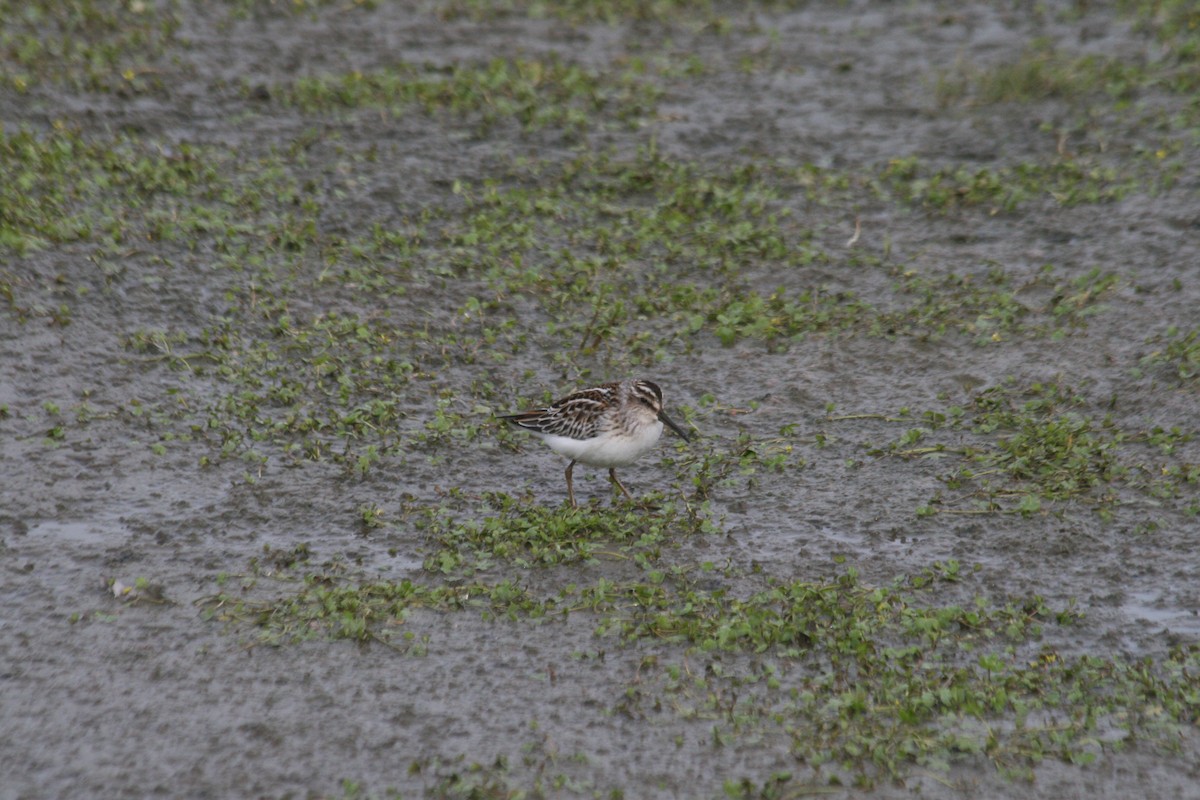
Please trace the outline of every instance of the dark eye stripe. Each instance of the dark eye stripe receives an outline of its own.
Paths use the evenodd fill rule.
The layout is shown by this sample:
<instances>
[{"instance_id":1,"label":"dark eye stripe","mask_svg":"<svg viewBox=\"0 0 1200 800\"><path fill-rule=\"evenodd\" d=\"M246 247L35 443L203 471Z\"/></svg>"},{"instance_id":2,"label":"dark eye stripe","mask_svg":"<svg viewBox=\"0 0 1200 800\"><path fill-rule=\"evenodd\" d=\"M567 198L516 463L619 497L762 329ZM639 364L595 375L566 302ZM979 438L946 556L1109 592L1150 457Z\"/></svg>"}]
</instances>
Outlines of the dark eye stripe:
<instances>
[{"instance_id":1,"label":"dark eye stripe","mask_svg":"<svg viewBox=\"0 0 1200 800\"><path fill-rule=\"evenodd\" d=\"M634 384L632 393L635 397L653 410L657 412L662 405L662 399L661 392L655 384L647 381L639 381Z\"/></svg>"}]
</instances>

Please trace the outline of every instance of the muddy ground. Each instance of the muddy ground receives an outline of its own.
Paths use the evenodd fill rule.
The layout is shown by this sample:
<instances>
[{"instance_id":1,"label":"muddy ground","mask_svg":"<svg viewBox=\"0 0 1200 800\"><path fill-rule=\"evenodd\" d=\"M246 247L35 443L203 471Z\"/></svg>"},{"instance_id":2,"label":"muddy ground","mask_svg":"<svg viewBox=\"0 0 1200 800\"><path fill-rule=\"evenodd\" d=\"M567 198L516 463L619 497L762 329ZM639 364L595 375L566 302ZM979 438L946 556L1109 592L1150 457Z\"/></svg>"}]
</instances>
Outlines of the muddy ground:
<instances>
[{"instance_id":1,"label":"muddy ground","mask_svg":"<svg viewBox=\"0 0 1200 800\"><path fill-rule=\"evenodd\" d=\"M10 137L19 129L50 137L59 123L91 143L115 140L175 153L184 144L222 155L220 179L239 179L276 152L304 188L299 199L263 195L268 214L319 203L318 235L350 237L374 224L411 231L423 209L461 210L461 185L521 175L525 161L555 166L584 152L630 157L652 141L665 158L718 170L749 163L882 176L891 161L974 171L1077 157L1130 170L1132 189L1096 202L1065 202L1043 190L1009 209L954 200L947 207L857 186L853 200L809 199L789 185L775 207L791 208L782 229L823 256L784 268L767 257L737 265L737 281L747 292L818 286L882 306L910 301L899 290L906 269L982 282L1000 268L1037 324L996 331L956 323L938 329L840 330L723 342L713 318L635 355L573 352L578 331L556 336L537 303L506 297L492 317L524 337L504 362L483 357L417 361L418 380L396 402L404 422L381 456L359 472L331 457L293 458L273 441L225 448L205 426L210 411L241 386L217 370L188 371L136 336L161 331L184 353L221 320L261 320L231 312L276 263L294 316L355 312L393 331L397 358L418 358L405 331L475 334L455 321L467 296L492 290L477 274L394 269L405 292L372 292L329 283L346 262L318 254L295 259L281 242L266 243L265 266L231 267L239 255L204 237L133 237L114 244L97 232L58 237L41 230L33 248L5 245L0 309L0 797L721 796L730 781L763 788L779 773L781 797L1200 797L1200 734L1195 705L1172 719L1171 734L1094 747L1089 765L1046 756L1012 775L983 755L909 766L871 786L841 789L772 725L713 740L718 720L704 713L671 713L672 699L627 706L644 680L647 692L662 691L655 665L682 662L703 671L724 658L677 642L626 644L599 635L587 614L535 621L414 608L404 628L425 642L422 653L319 636L261 642L260 628L246 618L218 618L205 600L235 584L261 599L294 593L304 569L279 582L260 566L273 554L304 546L313 564L337 564L356 577L438 582L421 564L432 548L415 511L446 504L462 515L489 514L483 492L508 492L549 507L562 503L562 463L546 449L506 434L489 417L584 383L639 374L664 386L669 411L698 433L697 447L790 447L784 468L733 476L710 491L715 531L666 547L662 564L719 566L713 581L733 596L760 590L769 581L829 581L849 567L868 585L887 585L949 561L962 565L962 578L940 584L927 603L1036 597L1084 616L1031 645L1058 658L1103 657L1159 665L1200 642L1200 558L1195 483L1161 494L1104 485L1012 514L1015 500L1001 494L983 503L941 480L948 468L938 459L904 458L886 451L908 428L903 412L969 406L979 390L1011 385L1017 395L1038 383L1071 386L1089 419L1109 418L1120 431L1179 430L1169 451L1130 441L1138 468L1165 470L1199 463L1200 390L1184 358L1153 357L1200 322L1200 164L1194 98L1150 83L1114 100L1045 94L1012 102L945 94L945 84L1042 48L1153 65L1171 57L1152 31L1110 4L1080 4L1054 12L1034 4L846 3L701 9L639 19L486 11L470 3L113 5L119 22L159 15L178 26L149 45L129 41L101 86L65 69L42 80L20 63L10 39L0 117ZM368 72L397 62L448 67L554 54L602 74L635 58L667 60L648 80L662 92L632 123L606 118L570 131L503 120L480 126L478 110L306 110L283 100L284 88L300 76ZM688 448L665 438L658 452L621 473L627 486L671 498L689 493ZM569 573L494 565L488 579L511 577L534 590L633 574L625 560L599 558ZM418 440L442 398L480 429L467 439ZM1080 302L1088 312L1060 326L1049 308L1065 286L1084 293L1095 270L1116 279ZM606 509L609 499L602 471L577 468L576 493ZM0 28L86 35L88 22L65 33L46 20L0 22ZM423 257L466 244L429 235ZM658 334L654 319L633 319L625 329ZM213 425L236 427L236 415L212 412ZM362 508L375 508L384 523L364 527ZM138 586L122 600L112 582ZM949 444L978 440L950 430Z\"/></svg>"}]
</instances>

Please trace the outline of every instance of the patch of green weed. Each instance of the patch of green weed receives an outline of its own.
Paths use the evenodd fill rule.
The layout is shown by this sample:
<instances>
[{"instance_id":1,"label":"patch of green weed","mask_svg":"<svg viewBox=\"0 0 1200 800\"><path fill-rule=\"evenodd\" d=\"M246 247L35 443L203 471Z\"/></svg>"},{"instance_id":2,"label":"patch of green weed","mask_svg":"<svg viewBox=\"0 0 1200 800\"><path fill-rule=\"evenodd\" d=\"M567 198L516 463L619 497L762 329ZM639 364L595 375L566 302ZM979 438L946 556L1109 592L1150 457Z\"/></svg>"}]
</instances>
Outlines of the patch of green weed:
<instances>
[{"instance_id":1,"label":"patch of green weed","mask_svg":"<svg viewBox=\"0 0 1200 800\"><path fill-rule=\"evenodd\" d=\"M1140 183L1135 177L1118 172L1117 168L1091 164L1081 159L1061 159L1048 163L1026 163L996 168L947 167L931 169L921 164L916 157L892 160L880 175L902 201L943 213L966 207L981 207L992 213L1011 213L1025 204L1039 200L1051 200L1063 206L1111 202L1138 190Z\"/></svg>"},{"instance_id":2,"label":"patch of green weed","mask_svg":"<svg viewBox=\"0 0 1200 800\"><path fill-rule=\"evenodd\" d=\"M1182 331L1175 327L1171 327L1155 341L1163 345L1142 358L1141 365L1144 369L1165 370L1171 372L1181 381L1190 381L1200 376L1200 328L1195 328L1189 331Z\"/></svg>"},{"instance_id":3,"label":"patch of green weed","mask_svg":"<svg viewBox=\"0 0 1200 800\"><path fill-rule=\"evenodd\" d=\"M443 69L402 64L385 70L303 78L275 93L310 115L338 108L384 108L401 115L408 106L415 106L430 114L441 112L457 115L471 114L484 131L502 122L515 119L524 129L554 128L580 134L592 126L597 118L609 118L630 125L653 113L660 90L640 77L638 70L597 72L552 56L545 59L495 59L481 66L456 63Z\"/></svg>"},{"instance_id":4,"label":"patch of green weed","mask_svg":"<svg viewBox=\"0 0 1200 800\"><path fill-rule=\"evenodd\" d=\"M848 779L864 786L902 778L916 767L941 773L963 758L982 758L1019 775L1046 758L1082 764L1131 737L1169 743L1176 728L1196 720L1200 650L1178 647L1161 663L1094 656L1064 656L1042 642L1046 628L1073 624L1079 615L1070 607L1054 610L1037 596L994 603L981 596L966 605L931 605L924 593L931 581L953 580L956 570L944 568L891 587L866 586L850 571L830 582L785 581L744 597L701 585L687 569L650 573L645 582L568 584L554 594L537 597L509 581L440 587L410 582L355 581L333 573L309 573L288 597L255 602L222 594L204 601L208 614L232 623L254 623L272 643L318 635L383 641L412 654L404 642L434 643L413 630L391 641L412 608L423 607L450 614L473 610L488 618L535 621L551 613L566 620L585 617L594 623L596 636L630 647L659 643L624 694L611 699L613 710L639 719L667 714L702 725L718 744L771 731L788 735L794 757L829 782Z\"/></svg>"},{"instance_id":5,"label":"patch of green weed","mask_svg":"<svg viewBox=\"0 0 1200 800\"><path fill-rule=\"evenodd\" d=\"M1082 292L1064 280L1056 283L1074 305L1030 306L1015 298L1019 290L1000 268L991 268L987 281L955 276L933 279L910 268L885 267L866 258L863 269L888 269L899 277L900 297L917 298L910 306L874 307L849 289L831 290L820 284L765 292L747 285L745 275L770 262L778 274L803 273L808 265L832 262L833 256L817 248L788 220L797 192L810 197L853 196L855 182L828 173L757 166L716 172L662 158L655 150L643 150L635 160L587 157L553 175L540 171L503 189L494 184L459 188L469 207L463 222L450 228L457 269L485 278L499 292L528 294L539 302L555 335L566 337L580 356L616 350L636 362L662 358L665 343L683 346L697 333L709 333L726 346L748 338L778 350L805 336L858 331L878 335L938 335L953 331L976 333L1041 332L1075 326L1097 309L1096 300L1117 280L1113 275L1093 275Z\"/></svg>"},{"instance_id":6,"label":"patch of green weed","mask_svg":"<svg viewBox=\"0 0 1200 800\"><path fill-rule=\"evenodd\" d=\"M30 130L0 131L0 169L7 177L0 185L0 248L22 253L34 248L85 240L116 246L139 234L156 239L154 227L138 220L156 208L172 205L175 198L198 195L213 200L211 189L218 181L217 169L204 154L186 144L167 147L124 137L94 139L59 123L51 133L37 133Z\"/></svg>"},{"instance_id":7,"label":"patch of green weed","mask_svg":"<svg viewBox=\"0 0 1200 800\"><path fill-rule=\"evenodd\" d=\"M1125 431L1108 415L1094 415L1087 400L1073 390L1057 382L1018 387L1010 383L975 393L969 405L927 412L911 419L918 424L884 447L871 447L874 454L953 465L937 476L947 488L916 511L920 516L941 513L1039 513L1044 503L1083 502L1108 517L1134 496L1185 501L1200 475L1195 466L1171 457L1176 446L1191 440L1192 434L1179 428Z\"/></svg>"},{"instance_id":8,"label":"patch of green weed","mask_svg":"<svg viewBox=\"0 0 1200 800\"><path fill-rule=\"evenodd\" d=\"M633 0L562 0L554 2L543 0L448 0L440 5L440 13L447 17L465 16L476 19L487 19L518 14L536 18L556 18L577 23L598 21L612 24L628 21L647 21L666 22L683 19L694 20L709 20L712 15L712 3L708 0L650 0L644 3Z\"/></svg>"},{"instance_id":9,"label":"patch of green weed","mask_svg":"<svg viewBox=\"0 0 1200 800\"><path fill-rule=\"evenodd\" d=\"M459 519L440 508L430 509L422 527L435 549L425 558L425 569L433 573L470 575L503 564L524 568L588 562L598 559L625 559L645 569L659 560L662 548L671 546L672 537L712 531L708 510L670 503L654 506L628 504L609 508L590 507L558 509L521 501L501 493L487 493L483 499L499 513L476 519Z\"/></svg>"},{"instance_id":10,"label":"patch of green weed","mask_svg":"<svg viewBox=\"0 0 1200 800\"><path fill-rule=\"evenodd\" d=\"M1164 47L1163 62L1155 73L1155 78L1173 91L1181 93L1194 93L1200 86L1200 72L1195 68L1200 61L1200 9L1191 0L1122 0L1118 5L1124 13L1131 17L1139 29L1151 32Z\"/></svg>"},{"instance_id":11,"label":"patch of green weed","mask_svg":"<svg viewBox=\"0 0 1200 800\"><path fill-rule=\"evenodd\" d=\"M159 87L158 64L167 48L175 44L180 23L179 14L169 6L141 0L122 2L108 0L0 0L0 51L6 55L0 62L0 83L23 92L43 81L52 81L70 88L106 92L137 92Z\"/></svg>"},{"instance_id":12,"label":"patch of green weed","mask_svg":"<svg viewBox=\"0 0 1200 800\"><path fill-rule=\"evenodd\" d=\"M360 461L370 447L386 453L395 445L406 411L396 402L415 370L411 362L386 353L397 333L386 321L365 319L357 314L330 312L302 320L284 312L272 317L269 335L248 337L246 329L227 319L200 334L199 347L186 361L196 374L215 374L232 388L204 410L200 434L215 438L223 454L232 455L266 442L281 448L289 460L337 459L362 473L370 464Z\"/></svg>"},{"instance_id":13,"label":"patch of green weed","mask_svg":"<svg viewBox=\"0 0 1200 800\"><path fill-rule=\"evenodd\" d=\"M936 89L939 102L946 103L965 98L976 104L1011 103L1028 103L1049 98L1076 100L1100 93L1116 99L1125 99L1148 79L1145 67L1110 57L1092 55L1072 56L1041 45L1027 50L1014 60L986 68L973 68L959 63L953 72L939 76Z\"/></svg>"}]
</instances>

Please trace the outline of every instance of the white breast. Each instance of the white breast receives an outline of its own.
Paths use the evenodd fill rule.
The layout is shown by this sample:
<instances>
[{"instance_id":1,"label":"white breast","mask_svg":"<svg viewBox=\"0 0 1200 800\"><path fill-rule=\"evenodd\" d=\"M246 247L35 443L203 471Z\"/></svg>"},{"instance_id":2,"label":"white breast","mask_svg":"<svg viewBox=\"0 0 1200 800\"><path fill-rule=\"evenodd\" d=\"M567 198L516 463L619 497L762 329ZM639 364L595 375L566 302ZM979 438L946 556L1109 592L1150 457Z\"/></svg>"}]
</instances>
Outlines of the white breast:
<instances>
[{"instance_id":1,"label":"white breast","mask_svg":"<svg viewBox=\"0 0 1200 800\"><path fill-rule=\"evenodd\" d=\"M627 433L619 430L612 430L593 438L582 440L547 434L539 434L543 441L555 452L587 465L612 468L631 464L652 448L661 436L663 424L655 419L652 423L639 426L633 431Z\"/></svg>"}]
</instances>

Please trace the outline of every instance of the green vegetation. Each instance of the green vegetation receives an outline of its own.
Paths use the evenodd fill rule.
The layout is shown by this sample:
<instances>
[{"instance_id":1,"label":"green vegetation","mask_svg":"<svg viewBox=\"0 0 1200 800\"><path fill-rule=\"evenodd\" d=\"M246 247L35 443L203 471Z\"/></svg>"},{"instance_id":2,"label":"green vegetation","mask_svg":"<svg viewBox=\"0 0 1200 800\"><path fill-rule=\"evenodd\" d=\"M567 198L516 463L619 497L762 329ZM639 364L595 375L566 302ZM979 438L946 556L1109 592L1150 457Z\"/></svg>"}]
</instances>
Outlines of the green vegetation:
<instances>
[{"instance_id":1,"label":"green vegetation","mask_svg":"<svg viewBox=\"0 0 1200 800\"><path fill-rule=\"evenodd\" d=\"M1058 335L1084 326L1118 276L1094 274L1064 281L1047 268L1035 283L1051 301L1032 304L1031 287L994 266L982 280L968 275L932 276L867 255L856 256L862 275L890 275L897 290L886 304L869 303L850 288L833 289L818 283L762 292L760 273L785 274L836 260L789 219L793 204L844 202L871 196L870 181L808 167L757 166L715 171L666 159L650 147L630 161L590 152L563 164L515 164L506 179L456 187L460 210L428 209L398 223L366 225L352 237L329 236L318 229L325 202L303 177L304 163L283 152L251 159L179 145L171 153L123 138L95 141L62 127L46 137L26 131L4 136L0 155L11 174L0 240L17 253L67 243L91 249L105 284L124 278L123 254L134 241L211 252L214 288L224 286L225 312L199 331L140 330L125 337L129 352L192 377L215 377L226 390L214 400L188 402L185 390L152 410L161 419L191 420L185 435L211 442L219 456L247 458L252 474L277 455L286 461L334 459L362 476L379 457L478 439L495 404L510 401L512 389L481 382L467 398L441 393L433 418L409 424L407 408L426 402L429 380L448 365L507 362L532 347L567 341L572 349L553 348L565 364L602 363L614 372L664 361L710 337L727 346L750 339L778 351L807 336L837 334L935 337L965 332L985 344L1007 335ZM10 307L21 317L46 316L66 326L80 290L9 274L3 284ZM465 299L419 330L378 309L379 298L390 294L398 311L427 299L410 296L443 279L454 279ZM295 299L335 290L351 302L318 315L293 309ZM516 324L513 297L533 299L536 325ZM369 169L371 155L345 154L350 169ZM155 280L170 279L170 257L162 257ZM236 177L220 166L239 163Z\"/></svg>"},{"instance_id":2,"label":"green vegetation","mask_svg":"<svg viewBox=\"0 0 1200 800\"><path fill-rule=\"evenodd\" d=\"M1182 156L1194 143L1200 120L1200 106L1191 101L1200 85L1200 27L1195 4L1185 0L1127 0L1118 4L1133 28L1154 38L1157 45L1136 56L1083 54L1046 40L1033 40L1018 57L985 66L967 62L941 72L933 82L935 96L941 105L964 103L973 106L1009 105L1015 108L1053 100L1056 109L1043 124L1043 131L1054 136L1059 158L1053 165L1034 169L1047 172L1045 181L1035 180L1064 204L1119 198L1138 186L1160 189L1173 185L1180 171L1189 169ZM1025 193L1024 179L1027 168L1019 165L1014 176L1002 170L951 168L927 179L934 196L920 199L927 205L944 208L947 197L1000 195L986 201L1001 210ZM1120 130L1144 132L1126 144L1130 151L1115 163L1110 156L1111 143L1129 138ZM1168 112L1152 97L1175 96ZM1069 179L1069 187L1056 186L1062 176ZM1080 176L1059 175L1065 169ZM1063 7L1057 14L1075 13Z\"/></svg>"},{"instance_id":3,"label":"green vegetation","mask_svg":"<svg viewBox=\"0 0 1200 800\"><path fill-rule=\"evenodd\" d=\"M1194 93L1200 84L1200 72L1195 68L1200 61L1200 9L1189 0L1123 0L1120 4L1138 28L1150 32L1164 48L1165 54L1158 71L1152 75L1155 80L1173 91L1181 93Z\"/></svg>"},{"instance_id":4,"label":"green vegetation","mask_svg":"<svg viewBox=\"0 0 1200 800\"><path fill-rule=\"evenodd\" d=\"M422 453L437 460L440 447L511 435L489 425L494 407L512 402L513 388L480 380L466 394L429 386L442 369L456 365L503 364L531 348L567 341L572 348L548 347L571 368L598 361L614 372L649 365L692 351L706 336L728 347L749 339L777 352L808 336L843 335L940 337L965 334L990 347L1012 336L1059 336L1083 329L1121 279L1098 270L1067 278L1047 266L1031 282L994 265L984 274L929 274L866 255L856 257L860 276L886 275L894 291L873 303L848 288L832 289L818 283L760 292L757 271L803 275L805 266L834 264L836 256L815 245L788 213L796 203L854 202L874 196L870 181L808 167L742 166L719 172L667 159L650 147L630 161L588 152L563 164L514 164L509 175L474 186L456 185L460 210L432 209L393 225L375 224L349 238L319 234L323 202L280 154L257 159L235 185L215 164L236 159L183 147L170 157L125 140L93 142L62 128L47 138L24 131L4 138L3 154L14 175L3 239L16 250L90 240L102 259L131 239L179 243L219 254L213 278L226 285L226 312L200 331L141 330L125 337L130 354L181 373L181 379L215 378L224 391L203 403L189 398L186 388L150 408L152 447L161 454L171 438L208 441L214 450L200 459L242 458L251 480L274 462L333 461L361 478L382 458ZM452 278L466 298L420 330L376 309L382 294L403 310L423 285ZM1062 421L1026 430L1016 426L1009 450L1057 436L1091 443L1096 426ZM69 325L71 304L24 304L20 279L10 275L5 296L20 316L47 316ZM292 310L295 299L330 289L351 300L342 309L315 314ZM974 453L971 467L945 477L957 489L1000 465L1000 455ZM1053 500L1071 494L1066 485L1031 493L1012 485L984 488L985 508L1002 492ZM738 462L733 453L715 453L694 480L702 497L713 473ZM530 298L535 324L516 324L512 297ZM1122 478L1102 463L1083 479L1089 486ZM1186 370L1186 340L1163 351ZM432 415L409 420L409 409L432 402ZM53 440L69 439L69 426L55 424ZM1019 466L1004 473L1023 481ZM370 158L346 161L367 168Z\"/></svg>"},{"instance_id":5,"label":"green vegetation","mask_svg":"<svg viewBox=\"0 0 1200 800\"><path fill-rule=\"evenodd\" d=\"M1107 517L1121 505L1140 503L1154 506L1168 499L1182 503L1188 514L1200 513L1195 497L1200 480L1200 466L1175 457L1176 448L1191 441L1194 433L1183 429L1122 430L1109 415L1091 414L1088 401L1075 391L1058 383L1015 386L1011 382L975 393L968 405L910 415L908 411L888 421L920 423L883 447L867 446L872 454L929 461L938 465L953 465L937 477L947 487L916 512L923 516L944 513L1019 513L1027 515L1046 510L1043 503L1079 500ZM862 415L838 416L832 420L862 419Z\"/></svg>"},{"instance_id":6,"label":"green vegetation","mask_svg":"<svg viewBox=\"0 0 1200 800\"><path fill-rule=\"evenodd\" d=\"M1047 757L1086 764L1107 748L1120 748L1130 736L1166 745L1197 713L1199 649L1180 647L1163 663L1094 656L1066 656L1043 642L1044 629L1075 624L1079 616L1073 608L1051 609L1038 597L994 603L982 596L965 605L937 605L928 593L944 581L961 581L958 563L948 561L888 588L863 585L851 569L831 582L774 582L744 598L701 586L705 571L649 569L641 581L568 582L550 594L533 593L515 580L447 584L353 579L340 570L299 565L302 583L280 599L252 600L245 593L217 595L205 602L207 613L228 623L257 625L266 643L318 636L380 641L410 655L422 655L436 633L405 623L414 607L518 621L587 616L599 637L629 648L650 640L675 648L650 658L624 694L610 699L613 709L638 718L677 716L709 725L715 746L731 738L772 733L789 737L794 756L828 783L852 782L864 786L901 777L916 767L940 771L965 757L986 757L1002 770L1021 776ZM525 555L498 546L490 554L520 571L535 567ZM628 521L618 510L609 515L614 546L627 539ZM592 531L607 515L594 512L559 512L570 526L586 518ZM471 532L510 531L515 519L483 519ZM525 510L548 523L553 515L529 506Z\"/></svg>"},{"instance_id":7,"label":"green vegetation","mask_svg":"<svg viewBox=\"0 0 1200 800\"><path fill-rule=\"evenodd\" d=\"M169 148L153 142L122 137L95 139L59 123L49 135L26 130L7 132L0 128L0 171L7 177L0 185L0 249L21 253L40 247L88 240L110 251L127 246L130 239L173 239L167 218L179 212L179 198L216 199L217 172L209 155L184 143ZM206 215L202 208L190 211L194 226L202 226Z\"/></svg>"},{"instance_id":8,"label":"green vegetation","mask_svg":"<svg viewBox=\"0 0 1200 800\"><path fill-rule=\"evenodd\" d=\"M1156 57L1132 59L1106 55L1074 55L1043 40L1036 40L1014 59L986 68L963 64L939 76L936 87L939 100L944 103L967 99L975 103L1027 103L1052 98L1073 103L1094 101L1099 95L1124 106L1148 88L1161 88L1174 93L1191 94L1198 85L1195 67L1200 54L1200 17L1194 4L1184 0L1126 0L1123 11L1137 28L1152 35L1163 49Z\"/></svg>"},{"instance_id":9,"label":"green vegetation","mask_svg":"<svg viewBox=\"0 0 1200 800\"><path fill-rule=\"evenodd\" d=\"M139 0L120 2L109 0L44 0L40 2L23 2L19 0L0 0L0 60L0 86L24 93L44 81L53 81L69 88L94 92L137 93L161 87L160 69L166 49L179 44L176 35L181 22L177 13L156 3Z\"/></svg>"},{"instance_id":10,"label":"green vegetation","mask_svg":"<svg viewBox=\"0 0 1200 800\"><path fill-rule=\"evenodd\" d=\"M521 568L579 563L600 559L628 560L644 568L659 561L661 548L669 544L671 536L708 532L713 529L705 508L695 510L668 503L657 509L643 507L608 510L589 508L559 510L543 505L520 503L505 494L489 493L483 499L502 513L479 520L461 520L453 518L444 507L430 509L423 529L438 548L425 559L425 570L450 575L467 575L488 570L497 563L511 563Z\"/></svg>"},{"instance_id":11,"label":"green vegetation","mask_svg":"<svg viewBox=\"0 0 1200 800\"><path fill-rule=\"evenodd\" d=\"M558 176L534 169L532 178L504 188L461 189L470 206L460 230L449 229L461 267L486 278L495 292L530 292L539 299L558 333L577 343L581 353L619 351L639 360L662 360L664 343L685 343L698 332L711 332L725 346L743 339L762 340L773 350L809 335L850 332L878 335L940 335L950 332L1033 333L1080 325L1117 276L1095 275L1057 284L1051 294L1070 296L1074 305L1028 307L1014 296L1023 289L1000 268L992 268L983 282L966 276L930 277L909 266L894 266L868 256L858 257L859 267L897 276L898 298L915 297L913 305L871 306L850 289L832 290L820 284L764 293L747 285L763 272L788 275L813 265L833 264L841 257L817 247L789 220L791 208L800 203L866 200L871 190L866 180L810 168L790 169L765 165L716 173L666 159L647 149L634 162L589 156L564 166ZM1084 293L1076 287L1081 279L1091 284ZM905 187L929 196L930 189ZM1051 284L1050 269L1042 277Z\"/></svg>"},{"instance_id":12,"label":"green vegetation","mask_svg":"<svg viewBox=\"0 0 1200 800\"><path fill-rule=\"evenodd\" d=\"M1018 164L1012 167L971 169L964 167L932 169L922 166L916 158L893 160L883 172L881 177L904 201L942 212L968 207L981 207L992 213L1011 213L1021 206L1040 199L1052 200L1063 206L1100 203L1118 200L1139 188L1140 182L1131 176L1122 176L1112 167L1090 166L1078 160L1061 160L1048 164Z\"/></svg>"},{"instance_id":13,"label":"green vegetation","mask_svg":"<svg viewBox=\"0 0 1200 800\"><path fill-rule=\"evenodd\" d=\"M555 2L544 0L446 0L441 6L441 15L451 18L465 16L475 19L488 19L519 14L537 18L554 18L577 23L592 21L615 23L632 20L668 22L674 20L696 18L707 20L712 16L712 3L708 0L650 0L644 3L633 0L559 0Z\"/></svg>"},{"instance_id":14,"label":"green vegetation","mask_svg":"<svg viewBox=\"0 0 1200 800\"><path fill-rule=\"evenodd\" d=\"M301 78L294 85L275 92L308 114L327 113L337 108L386 108L399 115L411 104L430 114L437 112L478 119L480 136L501 122L516 121L525 129L555 128L580 135L594 123L595 118L609 116L629 126L652 114L660 91L642 76L645 67L638 62L619 73L598 73L553 57L545 60L497 59L479 67L457 64L441 69L429 66L400 65L377 72Z\"/></svg>"},{"instance_id":15,"label":"green vegetation","mask_svg":"<svg viewBox=\"0 0 1200 800\"><path fill-rule=\"evenodd\" d=\"M1190 381L1200 376L1200 327L1185 332L1173 327L1155 341L1164 344L1143 358L1141 363L1144 368L1153 369L1164 369L1175 374L1181 381Z\"/></svg>"},{"instance_id":16,"label":"green vegetation","mask_svg":"<svg viewBox=\"0 0 1200 800\"><path fill-rule=\"evenodd\" d=\"M968 96L974 103L1026 103L1052 98L1063 100L1078 100L1101 93L1117 100L1127 99L1146 78L1143 67L1110 57L1092 56L1070 56L1043 45L1028 49L1016 59L988 69L969 68L962 65L952 73L941 76L937 85L938 98L944 104Z\"/></svg>"}]
</instances>

